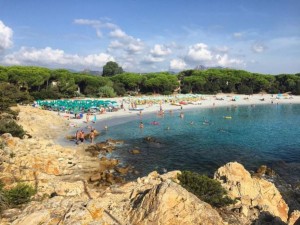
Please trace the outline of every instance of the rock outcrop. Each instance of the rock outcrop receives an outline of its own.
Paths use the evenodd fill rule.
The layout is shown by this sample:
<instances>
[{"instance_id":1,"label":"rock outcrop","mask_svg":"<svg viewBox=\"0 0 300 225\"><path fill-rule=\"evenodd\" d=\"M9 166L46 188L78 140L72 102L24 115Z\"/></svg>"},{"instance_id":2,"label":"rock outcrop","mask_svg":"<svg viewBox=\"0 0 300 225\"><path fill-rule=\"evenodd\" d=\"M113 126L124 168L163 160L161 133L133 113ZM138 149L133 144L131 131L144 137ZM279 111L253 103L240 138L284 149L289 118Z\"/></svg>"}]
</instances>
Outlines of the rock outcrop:
<instances>
[{"instance_id":1,"label":"rock outcrop","mask_svg":"<svg viewBox=\"0 0 300 225\"><path fill-rule=\"evenodd\" d=\"M285 202L281 195L273 183L256 177L251 177L250 173L240 164L236 162L231 162L222 167L218 169L214 176L218 180L221 182L223 187L227 190L230 197L238 200L234 207L240 210L241 213L253 220L257 218L261 212L268 212L275 217L279 217L282 221L287 222L288 218L288 214L289 208Z\"/></svg>"},{"instance_id":2,"label":"rock outcrop","mask_svg":"<svg viewBox=\"0 0 300 225\"><path fill-rule=\"evenodd\" d=\"M156 172L152 172L148 176L141 178L134 182L130 182L120 186L113 186L107 189L100 194L88 197L85 193L75 192L76 187L69 186L69 193L74 193L74 195L62 195L44 199L42 202L32 201L21 211L14 211L10 210L4 211L2 220L0 220L0 225L9 224L17 225L52 224L63 224L67 225L80 224L137 224L142 225L157 224L166 225L179 224L192 225L196 224L215 225L224 224L217 211L208 204L200 200L176 183L179 171L173 171L166 174L160 175Z\"/></svg>"},{"instance_id":3,"label":"rock outcrop","mask_svg":"<svg viewBox=\"0 0 300 225\"><path fill-rule=\"evenodd\" d=\"M163 225L167 224L171 225L184 224L195 224L218 225L224 224L220 216L217 211L213 209L210 205L202 201L192 194L187 191L179 185L169 180L153 187L153 188L139 194L130 201L132 206L129 215L130 224L143 225L147 225L154 224Z\"/></svg>"}]
</instances>

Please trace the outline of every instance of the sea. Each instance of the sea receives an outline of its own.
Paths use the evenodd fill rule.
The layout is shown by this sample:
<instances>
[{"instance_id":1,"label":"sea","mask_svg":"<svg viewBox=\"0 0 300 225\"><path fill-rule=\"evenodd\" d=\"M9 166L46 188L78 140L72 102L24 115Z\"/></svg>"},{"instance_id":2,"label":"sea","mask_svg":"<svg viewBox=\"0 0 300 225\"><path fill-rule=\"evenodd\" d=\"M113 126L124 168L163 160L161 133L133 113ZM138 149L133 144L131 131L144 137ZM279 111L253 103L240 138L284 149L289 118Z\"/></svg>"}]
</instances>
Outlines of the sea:
<instances>
[{"instance_id":1,"label":"sea","mask_svg":"<svg viewBox=\"0 0 300 225\"><path fill-rule=\"evenodd\" d=\"M208 108L201 108L194 110L180 110L166 111L163 116L159 116L155 113L146 114L141 116L137 113L129 118L119 118L115 120L97 122L95 128L101 132L101 136L97 137L96 142L104 141L110 138L120 140L124 140L124 144L117 146L116 150L107 157L118 158L123 166L129 165L133 167L136 172L129 175L128 179L133 179L147 174L155 170L161 173L174 170L189 170L212 176L217 169L229 162L236 161L244 165L247 170L254 171L261 165L266 165L274 170L290 184L300 184L300 104L270 104L268 105L256 105ZM138 149L141 154L131 154L132 149ZM144 123L144 129L139 128L140 121ZM180 118L180 113L184 113L184 118ZM108 123L108 130L103 129Z\"/></svg>"}]
</instances>

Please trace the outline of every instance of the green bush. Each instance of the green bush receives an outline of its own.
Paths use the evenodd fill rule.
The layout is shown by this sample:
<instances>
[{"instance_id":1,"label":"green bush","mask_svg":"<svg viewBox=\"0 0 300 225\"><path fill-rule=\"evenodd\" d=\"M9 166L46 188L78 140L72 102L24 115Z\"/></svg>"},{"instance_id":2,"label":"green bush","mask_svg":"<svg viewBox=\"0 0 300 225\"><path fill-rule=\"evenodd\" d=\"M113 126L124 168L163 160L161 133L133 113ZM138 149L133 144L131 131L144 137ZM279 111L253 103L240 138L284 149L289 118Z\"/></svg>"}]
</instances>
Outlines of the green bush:
<instances>
[{"instance_id":1,"label":"green bush","mask_svg":"<svg viewBox=\"0 0 300 225\"><path fill-rule=\"evenodd\" d=\"M218 181L212 179L204 175L201 175L197 173L188 171L183 171L181 175L179 175L180 184L186 189L194 194L202 200L208 203L213 206L218 207L220 207L228 205L234 203L235 201L226 196L227 192L226 191L221 185Z\"/></svg>"},{"instance_id":2,"label":"green bush","mask_svg":"<svg viewBox=\"0 0 300 225\"><path fill-rule=\"evenodd\" d=\"M16 137L23 138L26 132L23 130L22 126L18 125L15 121L11 119L7 119L3 118L4 119L0 119L0 135L4 133L8 133L12 134L12 136Z\"/></svg>"},{"instance_id":3,"label":"green bush","mask_svg":"<svg viewBox=\"0 0 300 225\"><path fill-rule=\"evenodd\" d=\"M22 183L18 183L17 186L9 190L4 191L4 195L7 200L8 205L11 206L15 206L29 202L32 195L33 196L36 192L36 191L32 186Z\"/></svg>"},{"instance_id":4,"label":"green bush","mask_svg":"<svg viewBox=\"0 0 300 225\"><path fill-rule=\"evenodd\" d=\"M165 91L164 90L163 95L170 95L174 93L171 91L167 91L169 90Z\"/></svg>"},{"instance_id":5,"label":"green bush","mask_svg":"<svg viewBox=\"0 0 300 225\"><path fill-rule=\"evenodd\" d=\"M115 93L113 88L109 86L102 86L104 87L100 87L98 90L98 93L99 97L115 97L116 95L116 93Z\"/></svg>"},{"instance_id":6,"label":"green bush","mask_svg":"<svg viewBox=\"0 0 300 225\"><path fill-rule=\"evenodd\" d=\"M17 104L27 104L31 102L32 100L32 96L30 96L28 92L19 91L21 90L16 86L12 84L0 82L0 112L6 112L8 108Z\"/></svg>"},{"instance_id":7,"label":"green bush","mask_svg":"<svg viewBox=\"0 0 300 225\"><path fill-rule=\"evenodd\" d=\"M117 82L113 84L113 88L117 95L120 96L124 96L126 94L126 90L124 86L125 85L121 83L117 83Z\"/></svg>"},{"instance_id":8,"label":"green bush","mask_svg":"<svg viewBox=\"0 0 300 225\"><path fill-rule=\"evenodd\" d=\"M240 85L242 86L239 86L237 93L240 94L245 94L250 95L248 94L253 94L253 89L252 88L245 85Z\"/></svg>"}]
</instances>

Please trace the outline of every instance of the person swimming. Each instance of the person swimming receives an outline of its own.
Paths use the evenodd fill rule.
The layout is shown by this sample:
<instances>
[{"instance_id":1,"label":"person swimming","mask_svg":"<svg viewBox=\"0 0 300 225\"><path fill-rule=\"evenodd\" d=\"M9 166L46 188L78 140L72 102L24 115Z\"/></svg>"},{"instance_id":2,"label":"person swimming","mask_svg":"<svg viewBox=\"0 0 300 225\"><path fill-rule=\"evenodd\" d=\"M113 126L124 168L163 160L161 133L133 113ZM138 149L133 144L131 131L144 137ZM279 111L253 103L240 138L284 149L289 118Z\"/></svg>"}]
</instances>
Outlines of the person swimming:
<instances>
[{"instance_id":1,"label":"person swimming","mask_svg":"<svg viewBox=\"0 0 300 225\"><path fill-rule=\"evenodd\" d=\"M210 122L208 120L204 120L202 124L205 125L210 125Z\"/></svg>"},{"instance_id":2,"label":"person swimming","mask_svg":"<svg viewBox=\"0 0 300 225\"><path fill-rule=\"evenodd\" d=\"M152 120L151 125L159 125L159 122L155 121L153 121Z\"/></svg>"}]
</instances>

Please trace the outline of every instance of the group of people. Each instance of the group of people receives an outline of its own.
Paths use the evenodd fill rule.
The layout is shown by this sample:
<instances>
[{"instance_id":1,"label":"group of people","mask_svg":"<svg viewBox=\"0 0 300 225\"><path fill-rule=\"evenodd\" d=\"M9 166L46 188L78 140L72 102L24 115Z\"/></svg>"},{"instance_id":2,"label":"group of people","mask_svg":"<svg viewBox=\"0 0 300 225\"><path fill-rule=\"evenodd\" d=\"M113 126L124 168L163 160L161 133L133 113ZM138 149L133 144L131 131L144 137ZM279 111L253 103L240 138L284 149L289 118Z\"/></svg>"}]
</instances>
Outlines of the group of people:
<instances>
[{"instance_id":1,"label":"group of people","mask_svg":"<svg viewBox=\"0 0 300 225\"><path fill-rule=\"evenodd\" d=\"M77 130L75 135L76 139L76 143L78 146L79 142L83 143L85 139L86 136L84 131L82 130L78 131L80 130ZM90 139L92 144L94 143L95 135L95 129L91 129L91 132L89 134L89 139Z\"/></svg>"}]
</instances>

